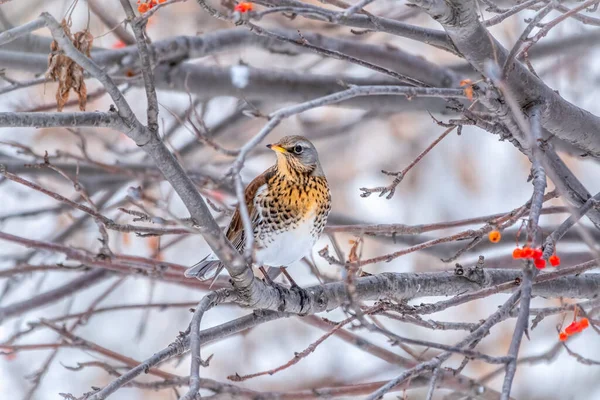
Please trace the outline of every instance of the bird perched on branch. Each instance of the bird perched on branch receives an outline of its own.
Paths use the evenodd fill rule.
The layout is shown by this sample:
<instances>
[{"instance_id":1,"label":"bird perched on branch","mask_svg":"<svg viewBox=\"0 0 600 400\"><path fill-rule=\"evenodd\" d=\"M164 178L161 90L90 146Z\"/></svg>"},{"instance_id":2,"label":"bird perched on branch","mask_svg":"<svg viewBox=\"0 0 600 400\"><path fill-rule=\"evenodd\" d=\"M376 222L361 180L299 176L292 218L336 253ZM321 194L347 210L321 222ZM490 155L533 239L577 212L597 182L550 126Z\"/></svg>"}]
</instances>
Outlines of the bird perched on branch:
<instances>
[{"instance_id":1,"label":"bird perched on branch","mask_svg":"<svg viewBox=\"0 0 600 400\"><path fill-rule=\"evenodd\" d=\"M283 268L309 254L324 229L331 206L331 199L329 187L319 161L317 152L313 144L303 136L288 136L283 138L278 143L266 145L277 155L277 163L253 180L245 189L245 200L253 229L255 252L255 261L269 282L269 278L263 266L280 267L293 286L298 286ZM217 276L225 266L212 254L185 271L186 276L206 280ZM245 244L245 233L238 205L228 228L226 235L238 251L243 252Z\"/></svg>"}]
</instances>

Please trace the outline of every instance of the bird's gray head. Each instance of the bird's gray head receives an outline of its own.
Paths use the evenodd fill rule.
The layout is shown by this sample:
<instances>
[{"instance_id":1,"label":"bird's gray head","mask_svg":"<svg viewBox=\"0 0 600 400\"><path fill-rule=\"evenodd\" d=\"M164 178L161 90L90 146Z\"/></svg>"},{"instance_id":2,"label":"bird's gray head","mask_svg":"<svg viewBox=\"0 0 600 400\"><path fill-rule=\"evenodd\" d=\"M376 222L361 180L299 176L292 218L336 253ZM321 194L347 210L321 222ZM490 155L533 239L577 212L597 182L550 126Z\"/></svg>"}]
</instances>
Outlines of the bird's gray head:
<instances>
[{"instance_id":1,"label":"bird's gray head","mask_svg":"<svg viewBox=\"0 0 600 400\"><path fill-rule=\"evenodd\" d=\"M278 160L278 168L283 172L287 171L308 174L315 176L322 176L323 172L320 165L317 151L313 144L306 138L302 136L295 135L282 138L279 142L267 145L267 147L276 152Z\"/></svg>"}]
</instances>

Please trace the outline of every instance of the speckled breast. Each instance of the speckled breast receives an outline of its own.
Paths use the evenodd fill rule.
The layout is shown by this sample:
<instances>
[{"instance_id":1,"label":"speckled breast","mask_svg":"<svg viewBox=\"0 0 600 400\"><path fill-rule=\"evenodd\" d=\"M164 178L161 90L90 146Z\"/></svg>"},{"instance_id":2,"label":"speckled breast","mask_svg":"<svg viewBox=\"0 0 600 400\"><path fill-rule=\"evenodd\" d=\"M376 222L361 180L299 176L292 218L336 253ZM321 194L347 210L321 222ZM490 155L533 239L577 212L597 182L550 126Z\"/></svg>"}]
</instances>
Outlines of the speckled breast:
<instances>
[{"instance_id":1,"label":"speckled breast","mask_svg":"<svg viewBox=\"0 0 600 400\"><path fill-rule=\"evenodd\" d=\"M257 247L257 261L265 265L275 266L286 265L294 262L308 254L324 229L330 209L330 191L325 177L302 176L292 180L276 173L266 184L257 191L255 198L255 205L257 212L257 219L254 231Z\"/></svg>"}]
</instances>

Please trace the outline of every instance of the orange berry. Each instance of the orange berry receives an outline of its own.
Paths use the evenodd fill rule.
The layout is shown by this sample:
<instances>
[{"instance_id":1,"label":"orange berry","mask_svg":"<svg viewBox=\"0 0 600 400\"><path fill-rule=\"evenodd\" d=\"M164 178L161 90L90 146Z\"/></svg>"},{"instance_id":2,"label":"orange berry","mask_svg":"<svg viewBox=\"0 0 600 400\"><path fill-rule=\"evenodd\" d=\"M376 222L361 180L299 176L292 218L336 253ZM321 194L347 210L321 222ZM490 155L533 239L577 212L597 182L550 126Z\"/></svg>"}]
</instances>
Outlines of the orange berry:
<instances>
[{"instance_id":1,"label":"orange berry","mask_svg":"<svg viewBox=\"0 0 600 400\"><path fill-rule=\"evenodd\" d=\"M589 326L589 320L587 318L583 318L579 321L580 327L581 325L582 330L588 328Z\"/></svg>"},{"instance_id":2,"label":"orange berry","mask_svg":"<svg viewBox=\"0 0 600 400\"><path fill-rule=\"evenodd\" d=\"M523 250L517 247L518 248L514 249L512 255L514 259L518 259L523 258Z\"/></svg>"},{"instance_id":3,"label":"orange berry","mask_svg":"<svg viewBox=\"0 0 600 400\"><path fill-rule=\"evenodd\" d=\"M562 341L566 341L568 337L568 335L564 332L560 332L559 335L559 340Z\"/></svg>"},{"instance_id":4,"label":"orange berry","mask_svg":"<svg viewBox=\"0 0 600 400\"><path fill-rule=\"evenodd\" d=\"M551 255L553 256L549 257L549 263L554 267L560 265L560 258L556 255Z\"/></svg>"},{"instance_id":5,"label":"orange berry","mask_svg":"<svg viewBox=\"0 0 600 400\"><path fill-rule=\"evenodd\" d=\"M495 229L488 234L488 239L493 243L498 243L501 239L501 233Z\"/></svg>"},{"instance_id":6,"label":"orange berry","mask_svg":"<svg viewBox=\"0 0 600 400\"><path fill-rule=\"evenodd\" d=\"M469 79L465 79L460 81L459 85L464 88L464 92L466 97L471 101L473 100L473 91L474 93L473 86L473 82Z\"/></svg>"},{"instance_id":7,"label":"orange berry","mask_svg":"<svg viewBox=\"0 0 600 400\"><path fill-rule=\"evenodd\" d=\"M143 3L138 6L138 11L143 14L149 10L149 8L148 4L144 3Z\"/></svg>"},{"instance_id":8,"label":"orange berry","mask_svg":"<svg viewBox=\"0 0 600 400\"><path fill-rule=\"evenodd\" d=\"M540 270L545 268L546 266L546 261L540 258L536 258L535 260L534 258L534 264L536 268L540 269Z\"/></svg>"},{"instance_id":9,"label":"orange berry","mask_svg":"<svg viewBox=\"0 0 600 400\"><path fill-rule=\"evenodd\" d=\"M158 3L161 4L166 2L168 0L158 0Z\"/></svg>"}]
</instances>

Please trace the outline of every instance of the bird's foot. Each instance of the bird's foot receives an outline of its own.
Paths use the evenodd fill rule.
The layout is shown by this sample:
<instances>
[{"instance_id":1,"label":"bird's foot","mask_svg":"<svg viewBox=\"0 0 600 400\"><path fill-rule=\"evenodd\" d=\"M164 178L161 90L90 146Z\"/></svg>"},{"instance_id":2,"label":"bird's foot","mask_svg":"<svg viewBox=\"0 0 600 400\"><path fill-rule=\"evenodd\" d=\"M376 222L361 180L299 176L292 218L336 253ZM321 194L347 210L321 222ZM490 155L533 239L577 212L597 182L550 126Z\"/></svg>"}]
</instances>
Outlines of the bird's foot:
<instances>
[{"instance_id":1,"label":"bird's foot","mask_svg":"<svg viewBox=\"0 0 600 400\"><path fill-rule=\"evenodd\" d=\"M300 300L300 310L299 315L303 315L304 306L309 303L309 296L307 291L299 286L289 274L286 268L282 266L280 269L283 274L288 280L290 282L291 286L290 290L298 293Z\"/></svg>"},{"instance_id":2,"label":"bird's foot","mask_svg":"<svg viewBox=\"0 0 600 400\"><path fill-rule=\"evenodd\" d=\"M263 276L263 281L265 281L268 285L273 286L275 286L276 285L274 281L271 278L263 266L260 266L259 269L261 272Z\"/></svg>"},{"instance_id":3,"label":"bird's foot","mask_svg":"<svg viewBox=\"0 0 600 400\"><path fill-rule=\"evenodd\" d=\"M280 302L278 309L281 312L285 311L286 306L285 293L288 289L279 284L275 283L262 265L259 269L263 275L263 279L265 283L277 290L279 296Z\"/></svg>"},{"instance_id":4,"label":"bird's foot","mask_svg":"<svg viewBox=\"0 0 600 400\"><path fill-rule=\"evenodd\" d=\"M280 270L286 278L290 283L292 289L297 288L299 288L299 286L289 274L286 267L281 266L280 269Z\"/></svg>"}]
</instances>

